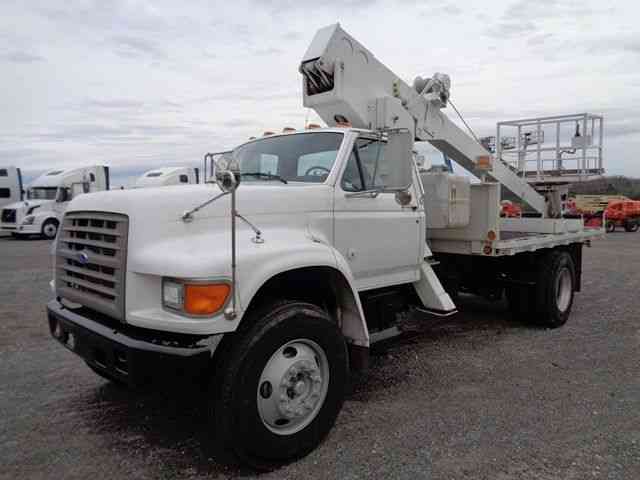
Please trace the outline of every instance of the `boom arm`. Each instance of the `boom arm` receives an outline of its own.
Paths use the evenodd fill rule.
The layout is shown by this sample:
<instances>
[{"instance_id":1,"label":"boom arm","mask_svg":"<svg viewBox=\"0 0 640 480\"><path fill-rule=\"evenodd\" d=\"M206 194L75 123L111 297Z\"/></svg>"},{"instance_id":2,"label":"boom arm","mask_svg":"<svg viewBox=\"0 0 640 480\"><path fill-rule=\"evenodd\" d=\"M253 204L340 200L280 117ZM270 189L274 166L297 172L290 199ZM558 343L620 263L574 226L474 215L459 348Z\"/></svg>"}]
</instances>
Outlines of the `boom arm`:
<instances>
[{"instance_id":1,"label":"boom arm","mask_svg":"<svg viewBox=\"0 0 640 480\"><path fill-rule=\"evenodd\" d=\"M418 77L411 87L375 58L373 54L342 29L338 23L318 30L299 67L303 77L303 103L305 107L313 108L330 127L348 121L353 127L368 129L388 129L405 128L412 132L416 141L427 141L462 166L478 176L485 174L500 183L540 213L545 213L545 200L523 179L519 177L501 160L492 158L488 151L451 121L441 110L446 105L449 95L449 76L436 73L431 79L425 80Z\"/></svg>"}]
</instances>

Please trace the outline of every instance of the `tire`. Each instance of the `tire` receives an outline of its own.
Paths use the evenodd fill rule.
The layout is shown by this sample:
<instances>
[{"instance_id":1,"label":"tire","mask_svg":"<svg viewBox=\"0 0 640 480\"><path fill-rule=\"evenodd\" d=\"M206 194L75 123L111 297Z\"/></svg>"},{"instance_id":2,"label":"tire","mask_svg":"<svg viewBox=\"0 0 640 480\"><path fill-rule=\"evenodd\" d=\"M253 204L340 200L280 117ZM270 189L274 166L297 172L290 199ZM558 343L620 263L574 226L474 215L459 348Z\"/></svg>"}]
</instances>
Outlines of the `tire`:
<instances>
[{"instance_id":1,"label":"tire","mask_svg":"<svg viewBox=\"0 0 640 480\"><path fill-rule=\"evenodd\" d=\"M47 219L44 223L41 230L42 236L49 240L53 240L57 234L59 224L57 220L51 219Z\"/></svg>"},{"instance_id":2,"label":"tire","mask_svg":"<svg viewBox=\"0 0 640 480\"><path fill-rule=\"evenodd\" d=\"M556 328L565 324L569 317L574 299L576 275L574 262L570 254L565 251L552 251L542 258L538 275L536 289L535 323L548 328Z\"/></svg>"},{"instance_id":3,"label":"tire","mask_svg":"<svg viewBox=\"0 0 640 480\"><path fill-rule=\"evenodd\" d=\"M505 291L510 311L515 320L528 322L532 324L549 328L556 328L565 324L569 317L573 302L576 278L574 262L570 254L564 251L552 251L540 258L538 270L535 274L536 285L514 285L507 287Z\"/></svg>"},{"instance_id":4,"label":"tire","mask_svg":"<svg viewBox=\"0 0 640 480\"><path fill-rule=\"evenodd\" d=\"M607 221L606 224L606 232L608 233L612 233L615 231L616 227L615 222L611 221Z\"/></svg>"},{"instance_id":5,"label":"tire","mask_svg":"<svg viewBox=\"0 0 640 480\"><path fill-rule=\"evenodd\" d=\"M626 222L625 221L624 228L626 232L634 232L638 231L640 225L638 220L630 220Z\"/></svg>"},{"instance_id":6,"label":"tire","mask_svg":"<svg viewBox=\"0 0 640 480\"><path fill-rule=\"evenodd\" d=\"M208 434L216 439L208 438L204 441L226 460L232 458L260 470L269 470L309 453L322 441L332 427L342 406L348 374L348 359L345 341L338 327L323 310L314 305L300 302L281 302L256 311L243 320L248 326L223 349L223 356L210 385L210 422Z\"/></svg>"}]
</instances>

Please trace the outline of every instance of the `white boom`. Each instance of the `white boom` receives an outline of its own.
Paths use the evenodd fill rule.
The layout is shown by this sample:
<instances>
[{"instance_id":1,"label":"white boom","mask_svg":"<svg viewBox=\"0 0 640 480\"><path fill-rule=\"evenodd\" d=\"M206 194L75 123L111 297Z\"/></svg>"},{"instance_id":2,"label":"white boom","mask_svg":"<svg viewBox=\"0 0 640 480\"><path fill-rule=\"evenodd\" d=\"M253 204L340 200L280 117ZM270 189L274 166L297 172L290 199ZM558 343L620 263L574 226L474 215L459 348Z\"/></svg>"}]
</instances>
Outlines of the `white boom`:
<instances>
[{"instance_id":1,"label":"white boom","mask_svg":"<svg viewBox=\"0 0 640 480\"><path fill-rule=\"evenodd\" d=\"M330 127L348 121L353 127L371 129L408 129L417 141L427 141L462 166L478 176L488 176L501 184L528 204L539 213L545 214L545 199L501 160L495 159L478 141L467 134L440 111L446 106L449 96L450 81L447 75L437 73L427 81L417 77L412 88L375 58L373 54L342 29L338 23L318 30L299 67L303 77L303 90L304 106L314 109Z\"/></svg>"}]
</instances>

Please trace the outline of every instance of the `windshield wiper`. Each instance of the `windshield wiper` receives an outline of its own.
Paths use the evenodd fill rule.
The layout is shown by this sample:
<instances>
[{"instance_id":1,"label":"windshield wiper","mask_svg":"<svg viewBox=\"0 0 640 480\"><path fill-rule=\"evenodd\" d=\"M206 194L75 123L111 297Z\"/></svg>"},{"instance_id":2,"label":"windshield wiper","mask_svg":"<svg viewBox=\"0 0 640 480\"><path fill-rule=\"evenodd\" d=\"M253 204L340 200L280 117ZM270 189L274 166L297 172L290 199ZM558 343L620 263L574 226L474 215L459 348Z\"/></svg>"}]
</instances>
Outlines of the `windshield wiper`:
<instances>
[{"instance_id":1,"label":"windshield wiper","mask_svg":"<svg viewBox=\"0 0 640 480\"><path fill-rule=\"evenodd\" d=\"M252 176L265 178L270 179L278 180L285 184L289 183L288 182L287 180L278 175L273 174L264 172L245 172L247 173L242 173L241 176Z\"/></svg>"}]
</instances>

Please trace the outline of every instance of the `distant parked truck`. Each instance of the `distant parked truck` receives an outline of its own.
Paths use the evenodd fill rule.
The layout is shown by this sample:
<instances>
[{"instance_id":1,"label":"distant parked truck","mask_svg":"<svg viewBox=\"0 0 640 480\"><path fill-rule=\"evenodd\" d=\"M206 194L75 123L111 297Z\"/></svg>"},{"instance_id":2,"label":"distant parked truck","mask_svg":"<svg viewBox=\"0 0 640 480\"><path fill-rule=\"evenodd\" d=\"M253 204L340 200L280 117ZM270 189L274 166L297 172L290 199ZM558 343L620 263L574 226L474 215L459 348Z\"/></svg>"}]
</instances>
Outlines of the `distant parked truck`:
<instances>
[{"instance_id":1,"label":"distant parked truck","mask_svg":"<svg viewBox=\"0 0 640 480\"><path fill-rule=\"evenodd\" d=\"M41 235L49 239L55 238L62 218L69 202L79 194L109 190L109 167L102 165L93 165L79 168L50 170L34 180L28 187L26 201L19 201L5 206L2 210L0 221L0 231L9 232L14 236Z\"/></svg>"},{"instance_id":2,"label":"distant parked truck","mask_svg":"<svg viewBox=\"0 0 640 480\"><path fill-rule=\"evenodd\" d=\"M195 184L199 183L199 169L191 167L163 167L148 171L138 178L134 184L134 188L138 188L162 186L188 184Z\"/></svg>"},{"instance_id":3,"label":"distant parked truck","mask_svg":"<svg viewBox=\"0 0 640 480\"><path fill-rule=\"evenodd\" d=\"M23 189L21 171L18 167L11 166L0 167L0 208L2 208L6 205L20 201L23 199Z\"/></svg>"}]
</instances>

